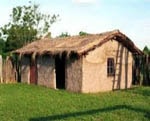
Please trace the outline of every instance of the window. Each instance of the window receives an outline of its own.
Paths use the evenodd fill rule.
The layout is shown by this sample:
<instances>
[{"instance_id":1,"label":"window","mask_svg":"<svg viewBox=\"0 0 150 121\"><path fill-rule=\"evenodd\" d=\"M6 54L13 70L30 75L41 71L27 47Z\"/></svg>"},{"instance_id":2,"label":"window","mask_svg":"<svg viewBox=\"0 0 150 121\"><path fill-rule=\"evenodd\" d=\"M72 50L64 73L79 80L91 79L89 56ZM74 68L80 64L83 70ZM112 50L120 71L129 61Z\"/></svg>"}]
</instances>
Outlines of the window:
<instances>
[{"instance_id":1,"label":"window","mask_svg":"<svg viewBox=\"0 0 150 121\"><path fill-rule=\"evenodd\" d=\"M114 76L115 69L114 66L114 58L108 58L107 61L107 75L110 76Z\"/></svg>"}]
</instances>

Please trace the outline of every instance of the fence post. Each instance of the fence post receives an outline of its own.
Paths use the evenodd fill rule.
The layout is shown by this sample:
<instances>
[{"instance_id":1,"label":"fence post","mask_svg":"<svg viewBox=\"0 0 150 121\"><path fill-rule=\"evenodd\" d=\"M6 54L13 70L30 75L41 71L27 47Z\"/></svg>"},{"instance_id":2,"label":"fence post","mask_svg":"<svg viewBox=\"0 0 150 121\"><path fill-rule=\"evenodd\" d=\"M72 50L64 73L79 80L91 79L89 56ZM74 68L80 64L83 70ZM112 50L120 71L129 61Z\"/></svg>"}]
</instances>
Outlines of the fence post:
<instances>
[{"instance_id":1,"label":"fence post","mask_svg":"<svg viewBox=\"0 0 150 121\"><path fill-rule=\"evenodd\" d=\"M0 82L1 84L3 79L2 78L2 56L0 54Z\"/></svg>"}]
</instances>

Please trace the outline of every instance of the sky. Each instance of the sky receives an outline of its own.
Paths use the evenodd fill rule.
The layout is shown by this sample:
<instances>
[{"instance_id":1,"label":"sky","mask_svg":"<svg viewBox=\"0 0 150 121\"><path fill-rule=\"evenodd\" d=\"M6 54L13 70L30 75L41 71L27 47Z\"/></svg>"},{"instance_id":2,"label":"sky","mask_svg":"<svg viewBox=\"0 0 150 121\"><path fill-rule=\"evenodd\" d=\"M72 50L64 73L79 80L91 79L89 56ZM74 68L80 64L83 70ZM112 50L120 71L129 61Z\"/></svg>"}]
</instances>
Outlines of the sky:
<instances>
[{"instance_id":1,"label":"sky","mask_svg":"<svg viewBox=\"0 0 150 121\"><path fill-rule=\"evenodd\" d=\"M143 49L146 44L150 49L150 0L29 0L33 2L31 3L39 4L40 11L46 14L59 14L59 19L56 23L51 26L50 30L52 34L52 38L59 35L63 32L67 32L72 35L77 35L80 31L84 31L88 33L92 33L94 34L113 30L118 29L132 40L135 44L135 45L141 49ZM10 15L13 7L20 5L30 5L28 4L28 0L1 0L0 3L0 27L1 27L6 24L10 21Z\"/></svg>"}]
</instances>

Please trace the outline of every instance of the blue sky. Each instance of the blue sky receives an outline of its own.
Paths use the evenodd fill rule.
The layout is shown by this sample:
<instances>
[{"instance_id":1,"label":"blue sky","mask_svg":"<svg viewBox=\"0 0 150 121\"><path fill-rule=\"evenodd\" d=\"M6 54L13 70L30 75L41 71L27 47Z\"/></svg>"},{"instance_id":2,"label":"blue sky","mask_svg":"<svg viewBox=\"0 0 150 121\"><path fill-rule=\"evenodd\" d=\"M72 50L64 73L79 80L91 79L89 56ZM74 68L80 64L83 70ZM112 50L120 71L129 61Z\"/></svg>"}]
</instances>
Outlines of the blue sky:
<instances>
[{"instance_id":1,"label":"blue sky","mask_svg":"<svg viewBox=\"0 0 150 121\"><path fill-rule=\"evenodd\" d=\"M139 48L143 49L144 46L147 45L150 47L150 0L30 0L34 3L40 4L40 10L45 13L50 14L54 14L52 13L58 14L60 15L59 19L60 19L57 23L53 24L50 30L52 32L52 36L54 37L61 34L61 32L67 32L71 34L71 35L75 35L79 33L79 31L85 31L89 33L98 33L111 30L118 29L129 37ZM0 26L2 26L8 22L10 18L9 18L12 8L18 5L24 5L28 4L28 0L1 0L0 3L0 15L1 17L0 22Z\"/></svg>"}]
</instances>

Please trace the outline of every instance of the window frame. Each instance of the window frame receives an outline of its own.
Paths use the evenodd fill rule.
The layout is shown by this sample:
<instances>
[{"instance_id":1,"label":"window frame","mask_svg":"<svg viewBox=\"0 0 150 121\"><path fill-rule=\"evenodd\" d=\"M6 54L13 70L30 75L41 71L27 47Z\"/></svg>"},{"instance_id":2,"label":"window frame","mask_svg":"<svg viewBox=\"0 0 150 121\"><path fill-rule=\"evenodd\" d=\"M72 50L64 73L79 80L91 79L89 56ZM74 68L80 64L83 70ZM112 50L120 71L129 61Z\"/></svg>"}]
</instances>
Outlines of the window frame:
<instances>
[{"instance_id":1,"label":"window frame","mask_svg":"<svg viewBox=\"0 0 150 121\"><path fill-rule=\"evenodd\" d=\"M115 75L115 62L114 58L110 57L108 58L107 59L107 76L110 77Z\"/></svg>"}]
</instances>

